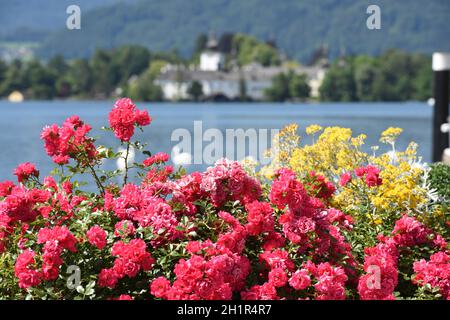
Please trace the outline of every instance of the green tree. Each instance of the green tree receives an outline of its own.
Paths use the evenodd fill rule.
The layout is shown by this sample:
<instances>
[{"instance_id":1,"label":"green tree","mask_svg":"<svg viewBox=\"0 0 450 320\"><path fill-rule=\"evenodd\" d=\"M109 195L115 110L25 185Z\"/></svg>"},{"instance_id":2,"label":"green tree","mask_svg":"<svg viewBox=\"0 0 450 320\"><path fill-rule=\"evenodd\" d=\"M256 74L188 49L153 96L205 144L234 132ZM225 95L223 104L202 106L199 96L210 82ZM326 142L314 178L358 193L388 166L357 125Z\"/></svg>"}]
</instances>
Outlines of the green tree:
<instances>
[{"instance_id":1,"label":"green tree","mask_svg":"<svg viewBox=\"0 0 450 320\"><path fill-rule=\"evenodd\" d=\"M47 69L54 75L55 79L55 95L59 97L67 97L72 94L71 89L71 85L68 79L67 74L70 68L68 64L62 55L56 55L48 61L47 65Z\"/></svg>"},{"instance_id":2,"label":"green tree","mask_svg":"<svg viewBox=\"0 0 450 320\"><path fill-rule=\"evenodd\" d=\"M279 54L277 50L270 46L266 44L262 43L259 43L253 50L253 61L259 63L264 66L270 66L279 65L281 61L280 60Z\"/></svg>"},{"instance_id":3,"label":"green tree","mask_svg":"<svg viewBox=\"0 0 450 320\"><path fill-rule=\"evenodd\" d=\"M374 90L379 100L386 101L396 101L407 100L412 96L413 88L411 79L414 77L414 72L409 55L397 50L390 50L379 57L380 61L379 67L380 71L374 82Z\"/></svg>"},{"instance_id":4,"label":"green tree","mask_svg":"<svg viewBox=\"0 0 450 320\"><path fill-rule=\"evenodd\" d=\"M162 69L166 66L168 62L164 60L158 59L156 60L152 60L149 67L149 72L152 79L156 79L160 74Z\"/></svg>"},{"instance_id":5,"label":"green tree","mask_svg":"<svg viewBox=\"0 0 450 320\"><path fill-rule=\"evenodd\" d=\"M344 60L334 63L328 71L320 89L322 100L331 101L394 101L417 100L425 100L431 96L432 76L432 72L430 66L431 62L430 57L420 54L410 54L397 50L389 50L378 57L369 57L364 55L353 57L348 57Z\"/></svg>"},{"instance_id":6,"label":"green tree","mask_svg":"<svg viewBox=\"0 0 450 320\"><path fill-rule=\"evenodd\" d=\"M413 92L412 99L417 100L425 101L433 95L432 89L433 79L432 74L433 76L432 68L430 68L431 62L430 57L422 55L417 55L417 57L413 58L415 71L415 76L413 80Z\"/></svg>"},{"instance_id":7,"label":"green tree","mask_svg":"<svg viewBox=\"0 0 450 320\"><path fill-rule=\"evenodd\" d=\"M279 65L280 63L279 53L276 49L269 45L258 41L255 37L242 34L236 34L233 38L233 47L237 53L237 61L239 65L243 66L249 64L253 62L258 62L264 66Z\"/></svg>"},{"instance_id":8,"label":"green tree","mask_svg":"<svg viewBox=\"0 0 450 320\"><path fill-rule=\"evenodd\" d=\"M350 59L347 60L334 63L331 67L327 72L325 77L319 89L320 95L320 99L323 101L357 101L355 83L353 74L353 70Z\"/></svg>"},{"instance_id":9,"label":"green tree","mask_svg":"<svg viewBox=\"0 0 450 320\"><path fill-rule=\"evenodd\" d=\"M240 77L239 82L239 98L241 101L245 101L249 100L249 98L247 94L247 87L246 80L242 77Z\"/></svg>"},{"instance_id":10,"label":"green tree","mask_svg":"<svg viewBox=\"0 0 450 320\"><path fill-rule=\"evenodd\" d=\"M8 67L6 63L2 60L0 58L0 86L1 84L5 79L6 75L6 74Z\"/></svg>"},{"instance_id":11,"label":"green tree","mask_svg":"<svg viewBox=\"0 0 450 320\"><path fill-rule=\"evenodd\" d=\"M125 83L129 80L131 76L140 74L145 71L149 64L150 58L150 53L147 48L140 46L132 45L127 46L122 46L113 51L111 57L111 62L115 69L118 74L118 79L117 79L119 83Z\"/></svg>"},{"instance_id":12,"label":"green tree","mask_svg":"<svg viewBox=\"0 0 450 320\"><path fill-rule=\"evenodd\" d=\"M126 91L126 95L135 100L140 101L163 101L163 93L161 87L155 84L154 83L154 79L149 69L148 68L146 72L145 72L136 79L130 82Z\"/></svg>"},{"instance_id":13,"label":"green tree","mask_svg":"<svg viewBox=\"0 0 450 320\"><path fill-rule=\"evenodd\" d=\"M3 80L0 84L0 96L5 96L9 95L13 91L17 90L22 92L28 85L28 79L25 77L23 63L18 60L14 60L8 65L6 70L4 73Z\"/></svg>"},{"instance_id":14,"label":"green tree","mask_svg":"<svg viewBox=\"0 0 450 320\"><path fill-rule=\"evenodd\" d=\"M296 98L302 100L303 100L309 97L311 89L308 83L307 75L305 74L297 74L291 73L290 76L289 86L289 90L291 98Z\"/></svg>"},{"instance_id":15,"label":"green tree","mask_svg":"<svg viewBox=\"0 0 450 320\"><path fill-rule=\"evenodd\" d=\"M67 63L62 55L56 55L49 60L47 64L47 68L52 72L54 72L56 76L61 76L65 74L68 70L69 68L68 63Z\"/></svg>"},{"instance_id":16,"label":"green tree","mask_svg":"<svg viewBox=\"0 0 450 320\"><path fill-rule=\"evenodd\" d=\"M81 96L87 96L92 94L92 90L93 82L94 81L91 67L88 61L84 59L75 59L71 64L67 76L67 80L71 88L72 93Z\"/></svg>"},{"instance_id":17,"label":"green tree","mask_svg":"<svg viewBox=\"0 0 450 320\"><path fill-rule=\"evenodd\" d=\"M95 52L93 57L91 61L91 65L93 78L93 83L94 93L103 97L108 97L111 93L118 82L118 71L113 64L111 54L108 52L100 49Z\"/></svg>"},{"instance_id":18,"label":"green tree","mask_svg":"<svg viewBox=\"0 0 450 320\"><path fill-rule=\"evenodd\" d=\"M28 80L28 94L34 99L52 99L56 93L55 88L56 76L49 69L44 66L37 60L32 60L34 61L29 62L24 70L25 76Z\"/></svg>"},{"instance_id":19,"label":"green tree","mask_svg":"<svg viewBox=\"0 0 450 320\"><path fill-rule=\"evenodd\" d=\"M355 74L354 74L356 93L357 99L361 101L375 101L380 99L375 95L373 84L374 85L375 78L379 77L378 73L379 73L378 67L372 64L365 63L361 64L355 66Z\"/></svg>"},{"instance_id":20,"label":"green tree","mask_svg":"<svg viewBox=\"0 0 450 320\"><path fill-rule=\"evenodd\" d=\"M199 99L203 94L203 87L201 83L197 81L192 81L194 82L191 82L188 88L187 92L191 97L194 101L198 101Z\"/></svg>"},{"instance_id":21,"label":"green tree","mask_svg":"<svg viewBox=\"0 0 450 320\"><path fill-rule=\"evenodd\" d=\"M283 73L280 73L273 78L271 87L267 88L264 93L267 100L270 101L284 101L290 98L289 77L289 76Z\"/></svg>"}]
</instances>

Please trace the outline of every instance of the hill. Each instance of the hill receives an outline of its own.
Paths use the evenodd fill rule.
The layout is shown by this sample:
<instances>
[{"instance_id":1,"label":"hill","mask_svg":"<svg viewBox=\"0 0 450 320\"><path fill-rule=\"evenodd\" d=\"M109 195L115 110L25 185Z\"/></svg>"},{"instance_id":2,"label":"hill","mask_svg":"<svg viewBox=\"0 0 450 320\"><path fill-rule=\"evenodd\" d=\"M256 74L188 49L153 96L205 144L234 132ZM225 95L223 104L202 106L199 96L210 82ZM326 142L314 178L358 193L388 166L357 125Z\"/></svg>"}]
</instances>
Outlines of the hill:
<instances>
[{"instance_id":1,"label":"hill","mask_svg":"<svg viewBox=\"0 0 450 320\"><path fill-rule=\"evenodd\" d=\"M12 37L17 31L26 30L37 32L43 32L64 27L66 19L66 9L68 5L77 4L85 11L115 3L121 0L79 0L75 1L71 0L2 0L0 3L0 21L2 21L2 26L0 34ZM129 1L136 1L134 0L126 0Z\"/></svg>"},{"instance_id":2,"label":"hill","mask_svg":"<svg viewBox=\"0 0 450 320\"><path fill-rule=\"evenodd\" d=\"M201 33L206 33L212 30L219 34L225 32L241 32L251 34L262 40L275 40L278 46L291 57L304 61L308 60L314 50L324 44L328 46L331 57L336 57L342 52L348 53L377 55L389 48L397 48L412 52L430 53L437 50L450 50L450 41L445 41L450 31L450 1L442 0L415 0L403 1L381 0L332 0L310 1L288 0L279 1L267 0L144 0L124 1L103 0L90 2L90 6L81 2L82 11L82 29L78 31L68 31L62 26L47 34L38 53L43 57L48 57L61 52L67 57L86 57L91 55L97 47L110 48L125 44L141 44L153 51L164 51L176 49L185 56L190 55L193 51L196 37ZM366 28L366 9L369 4L377 4L381 7L382 21L382 29L373 31ZM56 7L56 0L51 1Z\"/></svg>"}]
</instances>

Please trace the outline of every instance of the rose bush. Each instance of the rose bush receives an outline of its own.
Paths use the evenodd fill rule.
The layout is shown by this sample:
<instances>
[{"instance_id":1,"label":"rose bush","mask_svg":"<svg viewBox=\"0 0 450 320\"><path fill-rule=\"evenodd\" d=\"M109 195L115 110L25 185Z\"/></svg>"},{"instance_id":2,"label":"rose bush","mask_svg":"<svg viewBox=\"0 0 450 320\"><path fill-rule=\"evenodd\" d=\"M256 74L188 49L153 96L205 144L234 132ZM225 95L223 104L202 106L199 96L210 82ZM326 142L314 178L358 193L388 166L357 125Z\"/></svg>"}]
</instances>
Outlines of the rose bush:
<instances>
[{"instance_id":1,"label":"rose bush","mask_svg":"<svg viewBox=\"0 0 450 320\"><path fill-rule=\"evenodd\" d=\"M110 148L96 145L96 140L89 136L90 126L74 115L62 124L45 127L41 136L47 152L58 166L51 176L41 177L37 168L31 163L20 164L14 172L18 182L6 181L0 183L0 299L371 299L450 299L449 213L446 204L448 200L437 196L427 182L427 168L417 165L414 144L403 152L396 151L394 141L400 130L394 128L383 132L382 140L395 148L390 155L370 156L360 150L364 136L352 137L350 129L328 128L310 145L300 146L295 125L285 128L278 138L278 152L270 165L256 173L254 165L222 159L204 172L187 173L181 168L176 170L167 164L169 157L163 153L150 154L142 143L132 140L136 128L149 125L152 120L147 111L138 109L130 99L117 100L109 116L110 129L126 148L126 153L116 153ZM105 161L123 158L125 169L110 172L102 171L101 164ZM80 175L91 175L98 192L85 191L76 179ZM139 150L149 157L141 163L128 163L130 147ZM310 126L306 132L313 135L322 130L319 126ZM129 179L132 172L140 179L138 184Z\"/></svg>"}]
</instances>

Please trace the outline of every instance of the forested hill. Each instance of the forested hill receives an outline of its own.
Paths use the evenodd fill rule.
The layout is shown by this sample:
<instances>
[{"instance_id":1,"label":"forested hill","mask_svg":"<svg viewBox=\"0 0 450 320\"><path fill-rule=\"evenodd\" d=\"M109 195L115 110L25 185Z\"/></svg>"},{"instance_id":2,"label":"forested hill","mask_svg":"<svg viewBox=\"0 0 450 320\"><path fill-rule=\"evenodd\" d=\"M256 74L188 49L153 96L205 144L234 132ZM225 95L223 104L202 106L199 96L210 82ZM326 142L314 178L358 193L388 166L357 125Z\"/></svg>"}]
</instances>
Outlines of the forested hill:
<instances>
[{"instance_id":1,"label":"forested hill","mask_svg":"<svg viewBox=\"0 0 450 320\"><path fill-rule=\"evenodd\" d=\"M438 50L450 50L450 42L448 38L450 31L450 1L444 0L285 0L278 1L266 0L138 0L130 1L96 0L102 2L97 6L92 6L97 1L90 1L90 7L86 8L80 3L82 11L82 29L78 31L70 31L65 28L65 22L55 26L42 43L40 54L47 57L61 52L68 57L90 56L96 47L110 48L123 44L143 44L153 51L164 51L175 49L186 56L192 52L196 37L201 33L206 33L212 30L219 34L223 32L241 32L254 35L263 40L275 40L279 47L291 57L306 61L314 50L324 44L328 46L332 58L342 53L365 53L373 55L379 54L389 48L399 48L411 52L423 52L428 53ZM382 30L368 30L366 26L367 13L366 9L369 4L378 4L381 8ZM31 1L29 10L33 10L34 1ZM28 24L40 22L28 19Z\"/></svg>"}]
</instances>

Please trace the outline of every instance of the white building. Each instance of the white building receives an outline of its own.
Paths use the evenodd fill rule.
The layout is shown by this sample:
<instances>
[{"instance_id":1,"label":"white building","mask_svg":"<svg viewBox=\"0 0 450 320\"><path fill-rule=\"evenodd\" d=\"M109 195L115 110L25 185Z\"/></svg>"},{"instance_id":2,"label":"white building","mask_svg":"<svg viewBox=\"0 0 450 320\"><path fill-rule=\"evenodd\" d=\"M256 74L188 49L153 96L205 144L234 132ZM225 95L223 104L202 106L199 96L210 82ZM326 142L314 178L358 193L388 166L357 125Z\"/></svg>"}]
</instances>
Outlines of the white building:
<instances>
[{"instance_id":1,"label":"white building","mask_svg":"<svg viewBox=\"0 0 450 320\"><path fill-rule=\"evenodd\" d=\"M216 71L223 70L225 62L225 57L223 53L218 50L218 44L214 34L212 33L206 45L206 50L201 53L200 58L200 67L199 65L201 71Z\"/></svg>"},{"instance_id":2,"label":"white building","mask_svg":"<svg viewBox=\"0 0 450 320\"><path fill-rule=\"evenodd\" d=\"M167 65L161 72L160 76L156 79L155 83L161 86L165 100L181 100L190 98L188 92L189 88L193 82L197 82L201 84L204 97L224 96L228 99L240 98L243 84L245 84L245 95L254 100L260 100L264 99L264 93L267 88L271 87L273 78L280 73L287 72L291 70L299 74L306 74L311 88L311 96L316 98L319 94L319 88L325 75L325 69L318 67L299 67L289 68L277 66L275 67L264 67L259 64L254 63L246 66L240 69L234 69L228 72L224 71L224 65L225 59L224 54L219 51L217 42L212 34L208 41L205 51L201 53L199 67L190 69L180 66Z\"/></svg>"},{"instance_id":3,"label":"white building","mask_svg":"<svg viewBox=\"0 0 450 320\"><path fill-rule=\"evenodd\" d=\"M267 88L271 87L273 77L280 73L291 70L299 74L306 74L308 78L308 82L311 88L311 96L316 98L319 94L319 88L325 75L325 69L318 67L299 67L295 68L273 67L263 67L257 64L252 64L242 68L241 70L235 70L228 72L221 71L193 70L177 66L168 66L164 68L155 83L161 86L165 99L170 100L190 99L188 92L190 85L195 81L202 85L203 95L207 97L222 95L230 99L235 99L240 97L242 83L245 82L245 92L247 96L254 100L260 100L264 99L264 93Z\"/></svg>"}]
</instances>

